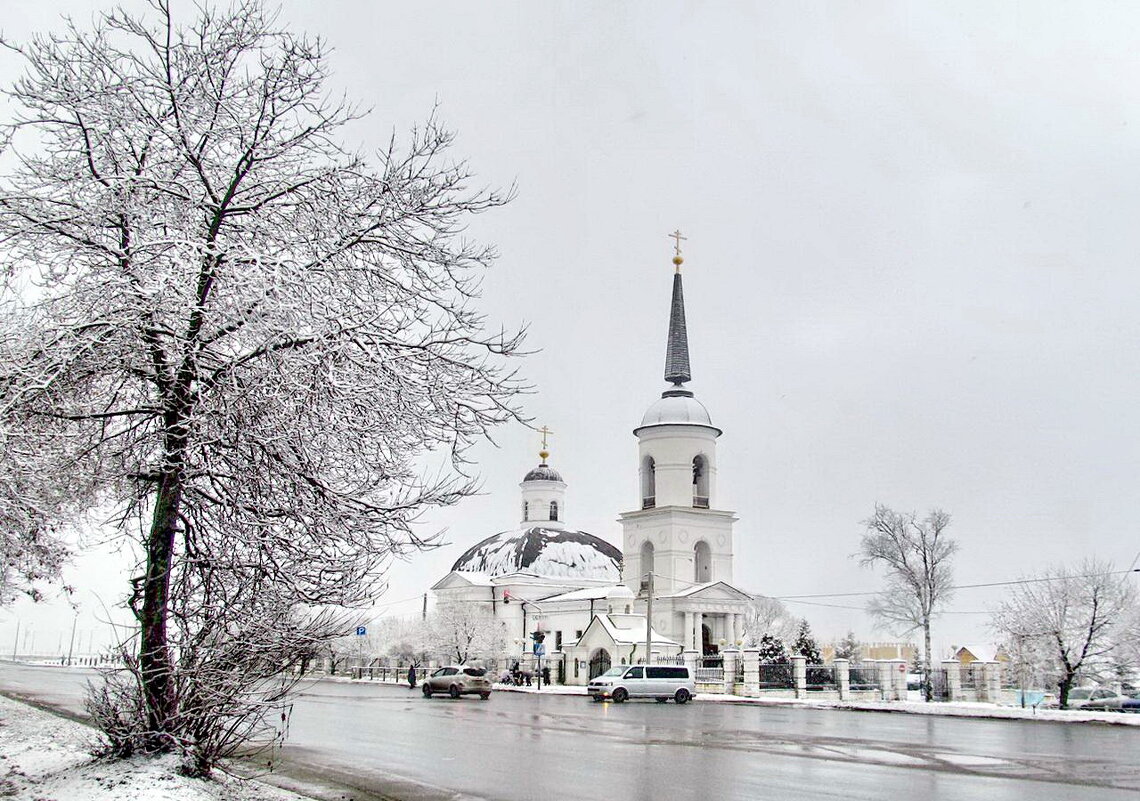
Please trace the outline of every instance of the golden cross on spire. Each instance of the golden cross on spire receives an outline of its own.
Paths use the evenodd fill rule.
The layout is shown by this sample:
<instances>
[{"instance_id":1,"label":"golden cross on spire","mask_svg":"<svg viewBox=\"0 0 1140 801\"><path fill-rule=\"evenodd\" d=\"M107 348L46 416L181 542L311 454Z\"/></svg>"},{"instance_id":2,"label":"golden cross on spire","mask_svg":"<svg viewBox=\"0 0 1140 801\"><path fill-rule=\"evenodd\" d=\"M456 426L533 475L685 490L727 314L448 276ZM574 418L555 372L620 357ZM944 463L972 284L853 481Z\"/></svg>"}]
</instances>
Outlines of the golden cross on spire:
<instances>
[{"instance_id":1,"label":"golden cross on spire","mask_svg":"<svg viewBox=\"0 0 1140 801\"><path fill-rule=\"evenodd\" d=\"M673 232L674 233L667 235L675 240L675 254L673 258L673 262L676 266L678 273L683 260L681 253L681 241L687 241L687 237L684 237L678 229Z\"/></svg>"},{"instance_id":2,"label":"golden cross on spire","mask_svg":"<svg viewBox=\"0 0 1140 801\"><path fill-rule=\"evenodd\" d=\"M539 431L542 435L542 449L539 454L542 459L544 464L549 455L547 441L548 435L555 433L544 425Z\"/></svg>"}]
</instances>

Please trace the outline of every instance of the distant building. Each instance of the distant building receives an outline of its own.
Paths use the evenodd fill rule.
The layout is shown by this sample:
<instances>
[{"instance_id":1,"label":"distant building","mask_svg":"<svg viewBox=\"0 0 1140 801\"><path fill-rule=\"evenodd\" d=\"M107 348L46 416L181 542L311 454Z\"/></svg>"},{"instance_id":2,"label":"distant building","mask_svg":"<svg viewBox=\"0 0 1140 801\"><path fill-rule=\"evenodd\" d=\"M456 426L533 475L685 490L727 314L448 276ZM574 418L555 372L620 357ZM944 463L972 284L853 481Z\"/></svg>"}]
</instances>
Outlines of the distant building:
<instances>
[{"instance_id":1,"label":"distant building","mask_svg":"<svg viewBox=\"0 0 1140 801\"><path fill-rule=\"evenodd\" d=\"M652 650L658 656L674 656L690 650L705 655L741 641L749 595L733 585L733 513L716 507L717 472L716 443L723 431L713 425L707 410L684 385L691 380L681 273L682 260L678 251L672 289L665 367L666 390L648 409L634 433L638 443L637 505L621 515L623 551L592 534L567 528L566 481L550 464L544 442L540 464L526 474L522 484L520 527L493 535L470 548L432 588L439 602L487 603L496 618L506 622L514 655L525 658L531 652L529 633L539 625L546 634L546 655L564 660L566 683L582 683L612 665L646 662L646 610L651 574L653 587Z\"/></svg>"},{"instance_id":2,"label":"distant building","mask_svg":"<svg viewBox=\"0 0 1140 801\"><path fill-rule=\"evenodd\" d=\"M968 664L976 661L1009 663L1010 659L1003 647L999 645L981 645L975 644L956 648L953 652L954 656L961 664Z\"/></svg>"}]
</instances>

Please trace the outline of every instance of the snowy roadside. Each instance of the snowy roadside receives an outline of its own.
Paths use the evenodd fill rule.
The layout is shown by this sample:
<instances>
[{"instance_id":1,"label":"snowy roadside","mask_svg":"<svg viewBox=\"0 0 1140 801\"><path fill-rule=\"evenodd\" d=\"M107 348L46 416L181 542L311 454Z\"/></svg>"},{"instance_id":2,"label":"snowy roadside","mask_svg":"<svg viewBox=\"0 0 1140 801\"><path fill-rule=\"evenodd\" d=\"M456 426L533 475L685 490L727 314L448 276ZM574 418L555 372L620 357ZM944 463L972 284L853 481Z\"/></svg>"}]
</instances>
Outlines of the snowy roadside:
<instances>
[{"instance_id":1,"label":"snowy roadside","mask_svg":"<svg viewBox=\"0 0 1140 801\"><path fill-rule=\"evenodd\" d=\"M308 801L305 797L250 781L229 777L219 773L216 779L207 781L188 778L178 774L176 759L139 758L112 762L94 759L90 753L99 740L94 729L0 695L0 797L36 801L225 801Z\"/></svg>"},{"instance_id":2,"label":"snowy roadside","mask_svg":"<svg viewBox=\"0 0 1140 801\"><path fill-rule=\"evenodd\" d=\"M1037 709L1000 706L994 704L965 702L940 702L928 704L920 701L887 702L857 701L843 702L812 699L776 698L760 698L708 693L698 693L696 700L701 703L711 702L766 706L787 706L804 708L883 712L943 716L1078 723L1101 723L1140 727L1140 715L1107 711L1085 712L1078 710ZM495 684L495 691L571 695L586 695L586 687L554 685L539 690L534 686L519 686Z\"/></svg>"}]
</instances>

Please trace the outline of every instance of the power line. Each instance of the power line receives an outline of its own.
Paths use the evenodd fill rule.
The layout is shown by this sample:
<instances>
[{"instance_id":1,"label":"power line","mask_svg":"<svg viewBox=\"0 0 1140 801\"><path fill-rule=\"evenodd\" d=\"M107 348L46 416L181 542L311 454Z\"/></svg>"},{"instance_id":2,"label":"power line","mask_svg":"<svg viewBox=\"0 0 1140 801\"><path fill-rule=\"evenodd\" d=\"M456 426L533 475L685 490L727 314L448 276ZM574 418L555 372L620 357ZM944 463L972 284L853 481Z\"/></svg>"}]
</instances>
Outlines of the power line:
<instances>
[{"instance_id":1,"label":"power line","mask_svg":"<svg viewBox=\"0 0 1140 801\"><path fill-rule=\"evenodd\" d=\"M1104 575L1120 575L1140 572L1140 569L1131 568L1124 570L1114 571L1104 574L1099 573L1093 574L1070 576L1052 576L1004 581L956 585L948 589L954 590L1006 586L1084 578L1092 578ZM776 596L764 596L783 601L797 601L801 599L851 597L867 597L881 595L883 591L867 592L832 593Z\"/></svg>"}]
</instances>

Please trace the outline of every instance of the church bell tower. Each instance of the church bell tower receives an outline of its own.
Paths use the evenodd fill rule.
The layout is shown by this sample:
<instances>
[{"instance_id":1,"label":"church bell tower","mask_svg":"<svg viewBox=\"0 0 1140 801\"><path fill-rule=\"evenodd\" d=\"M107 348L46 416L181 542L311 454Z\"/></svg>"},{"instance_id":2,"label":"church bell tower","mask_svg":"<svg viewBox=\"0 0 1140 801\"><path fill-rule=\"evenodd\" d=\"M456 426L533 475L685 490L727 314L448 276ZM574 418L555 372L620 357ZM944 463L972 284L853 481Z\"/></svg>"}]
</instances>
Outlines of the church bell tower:
<instances>
[{"instance_id":1,"label":"church bell tower","mask_svg":"<svg viewBox=\"0 0 1140 801\"><path fill-rule=\"evenodd\" d=\"M638 441L639 494L636 510L621 514L624 555L623 582L636 593L644 593L649 573L653 572L655 593L670 596L710 582L733 582L733 513L716 508L717 465L716 446L722 431L713 425L707 409L685 385L691 380L681 269L680 232L672 234L676 241L664 377L669 386L649 408L634 433Z\"/></svg>"}]
</instances>

